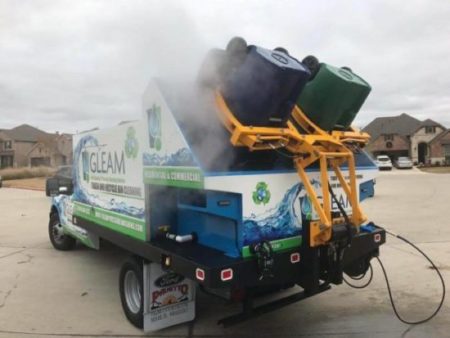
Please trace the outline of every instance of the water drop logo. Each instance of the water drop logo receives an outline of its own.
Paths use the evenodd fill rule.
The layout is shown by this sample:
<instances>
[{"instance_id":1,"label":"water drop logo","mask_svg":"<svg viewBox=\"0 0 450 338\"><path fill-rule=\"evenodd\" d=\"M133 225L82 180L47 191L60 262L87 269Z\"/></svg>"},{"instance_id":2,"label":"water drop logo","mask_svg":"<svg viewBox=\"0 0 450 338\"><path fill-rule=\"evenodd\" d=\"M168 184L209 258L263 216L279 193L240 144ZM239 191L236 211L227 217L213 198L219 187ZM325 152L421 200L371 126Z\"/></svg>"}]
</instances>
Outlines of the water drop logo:
<instances>
[{"instance_id":1,"label":"water drop logo","mask_svg":"<svg viewBox=\"0 0 450 338\"><path fill-rule=\"evenodd\" d=\"M256 186L256 190L253 192L252 196L254 203L258 205L262 203L262 204L266 205L270 200L271 196L267 183L263 182L258 182Z\"/></svg>"},{"instance_id":2,"label":"water drop logo","mask_svg":"<svg viewBox=\"0 0 450 338\"><path fill-rule=\"evenodd\" d=\"M82 162L83 174L83 178L85 182L89 183L89 154L87 151L83 151L82 154Z\"/></svg>"},{"instance_id":3,"label":"water drop logo","mask_svg":"<svg viewBox=\"0 0 450 338\"><path fill-rule=\"evenodd\" d=\"M304 215L306 220L312 220L312 213L313 211L311 201L309 197L310 196L302 196L304 197L300 198L300 202L302 214Z\"/></svg>"},{"instance_id":4,"label":"water drop logo","mask_svg":"<svg viewBox=\"0 0 450 338\"><path fill-rule=\"evenodd\" d=\"M131 158L135 159L137 157L139 146L138 142L136 138L136 132L134 128L133 127L129 127L127 131L127 136L125 142L125 154L127 158Z\"/></svg>"},{"instance_id":5,"label":"water drop logo","mask_svg":"<svg viewBox=\"0 0 450 338\"><path fill-rule=\"evenodd\" d=\"M155 149L158 151L162 148L161 135L161 107L155 104L151 108L147 110L148 120L148 128L149 134L150 148Z\"/></svg>"}]
</instances>

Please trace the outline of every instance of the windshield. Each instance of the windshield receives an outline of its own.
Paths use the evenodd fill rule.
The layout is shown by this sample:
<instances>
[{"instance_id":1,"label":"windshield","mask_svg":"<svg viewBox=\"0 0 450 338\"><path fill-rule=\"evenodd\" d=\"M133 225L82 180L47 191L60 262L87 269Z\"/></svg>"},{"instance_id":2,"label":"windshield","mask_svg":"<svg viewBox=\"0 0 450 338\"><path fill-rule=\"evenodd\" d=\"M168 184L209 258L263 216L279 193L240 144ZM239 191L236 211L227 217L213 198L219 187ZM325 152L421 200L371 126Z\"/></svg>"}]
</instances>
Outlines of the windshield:
<instances>
[{"instance_id":1,"label":"windshield","mask_svg":"<svg viewBox=\"0 0 450 338\"><path fill-rule=\"evenodd\" d=\"M56 175L61 177L72 178L72 167L70 166L64 166L66 167L62 167L58 168L57 173Z\"/></svg>"},{"instance_id":2,"label":"windshield","mask_svg":"<svg viewBox=\"0 0 450 338\"><path fill-rule=\"evenodd\" d=\"M409 162L411 160L409 158L405 157L399 157L398 160L399 161Z\"/></svg>"},{"instance_id":3,"label":"windshield","mask_svg":"<svg viewBox=\"0 0 450 338\"><path fill-rule=\"evenodd\" d=\"M389 157L385 156L381 156L377 157L377 160L380 161L385 162L390 160Z\"/></svg>"}]
</instances>

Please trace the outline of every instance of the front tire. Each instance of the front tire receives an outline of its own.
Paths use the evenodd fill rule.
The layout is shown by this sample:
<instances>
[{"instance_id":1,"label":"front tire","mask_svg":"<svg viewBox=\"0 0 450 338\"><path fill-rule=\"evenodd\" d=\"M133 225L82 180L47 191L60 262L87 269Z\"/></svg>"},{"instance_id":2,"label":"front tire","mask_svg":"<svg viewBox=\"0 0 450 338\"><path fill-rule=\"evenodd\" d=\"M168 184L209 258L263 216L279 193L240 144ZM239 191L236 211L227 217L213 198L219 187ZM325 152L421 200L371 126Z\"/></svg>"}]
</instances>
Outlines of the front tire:
<instances>
[{"instance_id":1,"label":"front tire","mask_svg":"<svg viewBox=\"0 0 450 338\"><path fill-rule=\"evenodd\" d=\"M142 260L136 257L130 257L122 266L119 277L119 288L122 306L124 312L128 320L136 327L142 329L143 327L143 264Z\"/></svg>"},{"instance_id":2,"label":"front tire","mask_svg":"<svg viewBox=\"0 0 450 338\"><path fill-rule=\"evenodd\" d=\"M75 247L76 243L75 239L64 233L63 227L60 222L59 216L57 212L53 212L50 217L49 226L49 237L52 244L54 248L58 250L65 251L71 250Z\"/></svg>"}]
</instances>

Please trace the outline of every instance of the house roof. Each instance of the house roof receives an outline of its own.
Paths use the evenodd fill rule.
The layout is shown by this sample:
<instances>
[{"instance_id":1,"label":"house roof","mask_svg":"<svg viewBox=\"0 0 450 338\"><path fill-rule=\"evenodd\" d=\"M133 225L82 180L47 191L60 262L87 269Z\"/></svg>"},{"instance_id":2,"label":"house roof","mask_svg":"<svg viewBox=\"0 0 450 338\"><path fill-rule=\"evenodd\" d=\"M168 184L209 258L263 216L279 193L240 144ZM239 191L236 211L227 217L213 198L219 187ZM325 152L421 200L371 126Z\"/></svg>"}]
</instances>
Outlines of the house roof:
<instances>
[{"instance_id":1,"label":"house roof","mask_svg":"<svg viewBox=\"0 0 450 338\"><path fill-rule=\"evenodd\" d=\"M421 124L423 126L438 126L442 127L442 125L430 119L428 119L424 120Z\"/></svg>"},{"instance_id":2,"label":"house roof","mask_svg":"<svg viewBox=\"0 0 450 338\"><path fill-rule=\"evenodd\" d=\"M27 152L27 156L33 152L36 148L41 147L48 149L51 152L56 153L54 154L60 155L62 154L57 147L56 144L51 143L47 142L44 142L40 141L42 142L38 142Z\"/></svg>"},{"instance_id":3,"label":"house roof","mask_svg":"<svg viewBox=\"0 0 450 338\"><path fill-rule=\"evenodd\" d=\"M443 132L439 134L431 140L430 139L429 144L433 143L439 140L445 136L446 135L450 133L450 129L448 129ZM445 141L441 144L450 144L450 141Z\"/></svg>"},{"instance_id":4,"label":"house roof","mask_svg":"<svg viewBox=\"0 0 450 338\"><path fill-rule=\"evenodd\" d=\"M414 133L418 131L420 128L425 127L439 127L443 129L444 130L448 129L447 128L435 121L430 119L427 119L421 122L421 123L414 132Z\"/></svg>"},{"instance_id":5,"label":"house roof","mask_svg":"<svg viewBox=\"0 0 450 338\"><path fill-rule=\"evenodd\" d=\"M12 139L16 141L35 142L43 138L51 137L51 135L37 128L31 126L27 124L23 124L8 130L3 130L4 133Z\"/></svg>"},{"instance_id":6,"label":"house roof","mask_svg":"<svg viewBox=\"0 0 450 338\"><path fill-rule=\"evenodd\" d=\"M377 139L380 135L385 134L398 134L404 137L408 136L414 133L421 125L421 121L405 113L398 116L388 117L379 117L375 119L362 130L370 134L372 139L373 140Z\"/></svg>"}]
</instances>

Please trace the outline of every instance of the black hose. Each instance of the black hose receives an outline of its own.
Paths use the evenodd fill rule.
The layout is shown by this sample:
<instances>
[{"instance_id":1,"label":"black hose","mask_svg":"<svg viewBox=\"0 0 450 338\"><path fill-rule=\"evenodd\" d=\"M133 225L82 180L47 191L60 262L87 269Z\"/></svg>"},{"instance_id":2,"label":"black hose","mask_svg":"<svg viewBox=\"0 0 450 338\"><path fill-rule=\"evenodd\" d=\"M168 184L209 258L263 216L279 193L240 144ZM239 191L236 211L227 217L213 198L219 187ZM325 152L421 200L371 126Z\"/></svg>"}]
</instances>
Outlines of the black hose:
<instances>
[{"instance_id":1,"label":"black hose","mask_svg":"<svg viewBox=\"0 0 450 338\"><path fill-rule=\"evenodd\" d=\"M393 233L385 229L384 229L386 233L401 240L410 245L420 253L431 265L436 272L441 282L442 286L442 294L441 299L438 306L432 314L425 318L421 320L415 321L410 321L403 318L399 313L396 306L394 301L390 284L385 268L382 262L378 256L376 258L382 270L386 283L388 291L390 302L392 306L394 312L397 318L402 322L406 324L412 325L416 325L421 324L427 322L436 316L441 309L443 305L445 299L446 291L445 282L441 273L437 267L431 259L419 248L414 244L402 236ZM373 275L372 265L369 265L371 274L369 280L364 284L360 286L349 283L344 277L344 282L348 285L353 288L360 289L367 287L371 283ZM367 274L367 270L366 272L360 276L354 277L348 276L354 280L361 280Z\"/></svg>"},{"instance_id":2,"label":"black hose","mask_svg":"<svg viewBox=\"0 0 450 338\"><path fill-rule=\"evenodd\" d=\"M339 201L336 196L328 180L327 185L328 183L328 189L330 193L332 198L335 202L339 210L343 216L345 221L345 226L347 231L348 239L347 245L350 246L352 242L353 238L352 226L349 218L344 208Z\"/></svg>"},{"instance_id":3,"label":"black hose","mask_svg":"<svg viewBox=\"0 0 450 338\"><path fill-rule=\"evenodd\" d=\"M430 320L435 317L442 307L445 299L446 291L445 282L441 273L438 268L430 258L419 248L414 244L402 236L390 232L386 230L385 231L389 234L401 240L410 245L425 257L426 259L431 265L438 275L442 285L442 294L440 302L438 306L432 314L424 319L417 321L409 321L401 317L396 307L394 302L390 285L386 271L383 264L379 258L380 257L376 257L382 269L385 278L390 300L393 309L398 319L402 322L406 324L415 325L424 323Z\"/></svg>"},{"instance_id":4,"label":"black hose","mask_svg":"<svg viewBox=\"0 0 450 338\"><path fill-rule=\"evenodd\" d=\"M401 317L397 309L393 298L389 280L383 264L379 257L376 257L382 269L385 279L391 304L394 312L398 319L405 324L414 325L425 323L435 317L442 307L444 302L446 293L445 282L440 271L434 263L423 251L410 241L400 235L395 234L385 229L384 229L386 233L399 239L410 245L425 257L439 276L442 286L442 296L439 304L435 311L431 315L424 319L417 321L408 321ZM352 239L350 220L345 210L337 198L329 182L327 182L329 191L339 210L345 219L350 240ZM371 264L369 265L370 271L370 278L364 285L355 285L350 283L344 277L343 279L346 284L353 288L362 289L368 286L372 282L373 276L373 269ZM291 158L296 157L285 154L277 149L272 145L270 146L278 153L283 156ZM360 276L354 277L348 276L354 280L360 280L364 278L367 272Z\"/></svg>"},{"instance_id":5,"label":"black hose","mask_svg":"<svg viewBox=\"0 0 450 338\"><path fill-rule=\"evenodd\" d=\"M338 200L329 182L327 182L328 184L328 189L339 210L343 216L347 225L350 226L350 220L345 210L341 204Z\"/></svg>"},{"instance_id":6,"label":"black hose","mask_svg":"<svg viewBox=\"0 0 450 338\"><path fill-rule=\"evenodd\" d=\"M343 276L343 281L348 285L353 288L358 289L362 289L366 287L372 282L373 276L373 269L371 263L369 266L370 272L370 276L367 282L361 285L356 285L351 283L344 277ZM359 276L355 277L349 276L352 280L362 280L367 274L368 269L365 273Z\"/></svg>"}]
</instances>

